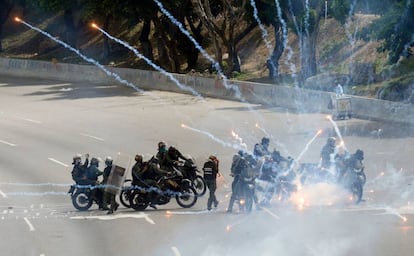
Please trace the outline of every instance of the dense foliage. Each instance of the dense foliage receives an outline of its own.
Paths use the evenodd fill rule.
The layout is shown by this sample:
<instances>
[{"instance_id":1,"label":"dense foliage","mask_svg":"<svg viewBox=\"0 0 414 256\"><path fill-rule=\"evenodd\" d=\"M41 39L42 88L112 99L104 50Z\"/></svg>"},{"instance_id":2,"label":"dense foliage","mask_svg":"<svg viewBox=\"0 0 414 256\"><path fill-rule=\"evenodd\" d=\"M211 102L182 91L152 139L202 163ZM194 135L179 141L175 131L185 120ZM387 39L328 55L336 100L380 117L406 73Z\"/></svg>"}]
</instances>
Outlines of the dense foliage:
<instances>
[{"instance_id":1,"label":"dense foliage","mask_svg":"<svg viewBox=\"0 0 414 256\"><path fill-rule=\"evenodd\" d=\"M242 39L261 23L265 26L271 26L275 32L273 49L269 54L267 66L270 78L277 79L279 72L279 63L282 53L291 46L287 42L287 32L295 33L299 39L300 55L300 70L299 77L302 81L317 74L318 64L316 51L320 22L327 14L345 26L355 13L360 12L381 15L366 31L360 34L361 38L373 40L383 40L383 44L378 50L388 52L390 64L412 55L410 48L414 42L414 0L328 0L169 0L31 0L0 0L0 52L2 28L13 8L23 8L27 12L41 11L52 13L62 13L65 27L63 39L72 45L77 46L77 35L86 28L91 20L99 23L104 30L111 30L111 24L120 24L120 20L132 27L139 24L141 29L138 40L140 51L149 58L154 60L169 72L186 72L196 68L198 64L199 50L192 40L196 41L201 47L214 49L214 58L229 77L241 71L238 59L238 45ZM108 59L111 54L109 43L105 40L103 44L102 60ZM190 38L179 30L179 23L189 32ZM175 18L175 24L169 15ZM387 8L383 8L386 3Z\"/></svg>"}]
</instances>

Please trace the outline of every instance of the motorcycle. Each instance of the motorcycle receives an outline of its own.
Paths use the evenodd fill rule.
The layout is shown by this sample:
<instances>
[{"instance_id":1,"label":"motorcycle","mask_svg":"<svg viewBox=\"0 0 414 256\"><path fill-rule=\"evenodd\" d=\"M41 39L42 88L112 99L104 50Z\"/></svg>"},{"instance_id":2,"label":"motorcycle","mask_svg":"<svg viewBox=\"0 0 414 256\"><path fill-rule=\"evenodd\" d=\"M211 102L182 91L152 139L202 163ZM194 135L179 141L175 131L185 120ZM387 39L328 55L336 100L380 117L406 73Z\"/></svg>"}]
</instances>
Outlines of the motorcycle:
<instances>
[{"instance_id":1,"label":"motorcycle","mask_svg":"<svg viewBox=\"0 0 414 256\"><path fill-rule=\"evenodd\" d=\"M361 202L363 194L363 186L365 185L366 181L366 176L363 168L359 170L355 169L348 168L340 179L339 182L352 193L352 197L353 201L357 204Z\"/></svg>"},{"instance_id":2,"label":"motorcycle","mask_svg":"<svg viewBox=\"0 0 414 256\"><path fill-rule=\"evenodd\" d=\"M289 199L291 194L297 190L296 185L292 184L297 174L291 169L292 167L293 159L289 157L286 159L279 156L279 159L284 159L278 162L274 162L272 158L269 162L269 158L262 166L261 169L261 173L260 177L256 181L256 186L257 190L263 194L263 200L259 203L262 205L268 205L275 194L279 200L285 200Z\"/></svg>"},{"instance_id":3,"label":"motorcycle","mask_svg":"<svg viewBox=\"0 0 414 256\"><path fill-rule=\"evenodd\" d=\"M206 192L206 187L207 189L206 183L203 177L197 173L201 173L198 169L196 165L194 163L192 159L189 159L184 162L185 163L181 163L178 165L178 169L183 173L184 178L190 180L192 186L196 191L198 195L199 196L203 196Z\"/></svg>"},{"instance_id":4,"label":"motorcycle","mask_svg":"<svg viewBox=\"0 0 414 256\"><path fill-rule=\"evenodd\" d=\"M141 187L134 187L129 194L129 199L130 207L138 211L145 210L149 205L153 206L158 205L163 205L168 203L174 196L179 206L185 208L189 208L195 205L197 201L198 194L192 186L190 180L184 178L182 173L176 169L172 175L162 177L156 182L155 186L151 186L147 184Z\"/></svg>"},{"instance_id":5,"label":"motorcycle","mask_svg":"<svg viewBox=\"0 0 414 256\"><path fill-rule=\"evenodd\" d=\"M81 211L85 211L87 210L95 203L100 206L101 206L103 198L103 194L101 190L98 186L72 184L68 192L68 194L70 194L73 206L78 210Z\"/></svg>"},{"instance_id":6,"label":"motorcycle","mask_svg":"<svg viewBox=\"0 0 414 256\"><path fill-rule=\"evenodd\" d=\"M253 203L255 200L255 176L242 176L244 177L240 177L235 189L236 195L236 197L235 197L239 204L240 210L243 211L251 212L253 207Z\"/></svg>"},{"instance_id":7,"label":"motorcycle","mask_svg":"<svg viewBox=\"0 0 414 256\"><path fill-rule=\"evenodd\" d=\"M362 200L363 192L363 188L365 184L366 180L366 176L363 169L359 170L349 168L349 167L342 168L335 167L335 175L331 173L327 170L321 169L317 164L309 163L305 163L300 166L299 171L301 178L301 182L303 185L308 184L313 184L322 182L339 184L352 193L352 198L355 204L359 204ZM342 174L340 170L344 170ZM336 173L339 173L339 178L338 176Z\"/></svg>"}]
</instances>

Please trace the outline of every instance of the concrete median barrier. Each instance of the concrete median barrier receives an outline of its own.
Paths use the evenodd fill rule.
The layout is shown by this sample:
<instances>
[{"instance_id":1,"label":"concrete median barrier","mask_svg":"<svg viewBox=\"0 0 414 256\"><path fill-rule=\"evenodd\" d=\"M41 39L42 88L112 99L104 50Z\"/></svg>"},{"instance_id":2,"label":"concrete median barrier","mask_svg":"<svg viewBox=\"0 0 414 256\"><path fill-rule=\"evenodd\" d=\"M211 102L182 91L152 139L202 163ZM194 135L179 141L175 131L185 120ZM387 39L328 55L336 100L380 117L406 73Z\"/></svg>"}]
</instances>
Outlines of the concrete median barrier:
<instances>
[{"instance_id":1,"label":"concrete median barrier","mask_svg":"<svg viewBox=\"0 0 414 256\"><path fill-rule=\"evenodd\" d=\"M228 84L237 85L243 98L237 98L235 92L226 88L222 79L218 79L188 75L174 74L175 78L182 84L192 88L204 96L233 100L245 101L254 104L261 104L291 109L301 112L312 112L329 113L328 104L332 93L291 87L287 86L228 80ZM18 59L0 58L0 75L5 75L21 77L33 77L47 79L55 79L70 82L88 82L104 84L119 82L95 66L59 63L53 62ZM406 103L393 102L353 96L352 101L353 116L365 119L414 124L414 105ZM191 94L187 91L184 91L166 76L158 72L124 68L105 67L111 72L144 90L163 90Z\"/></svg>"}]
</instances>

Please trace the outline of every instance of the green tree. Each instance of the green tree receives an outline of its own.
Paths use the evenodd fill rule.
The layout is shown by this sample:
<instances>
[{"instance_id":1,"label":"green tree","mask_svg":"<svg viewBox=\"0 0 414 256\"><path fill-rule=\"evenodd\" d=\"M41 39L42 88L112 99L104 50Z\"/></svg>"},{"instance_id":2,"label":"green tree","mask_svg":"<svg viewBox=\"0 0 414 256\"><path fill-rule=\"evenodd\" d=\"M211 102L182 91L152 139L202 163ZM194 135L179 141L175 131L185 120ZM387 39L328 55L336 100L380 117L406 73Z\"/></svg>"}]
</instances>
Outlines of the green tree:
<instances>
[{"instance_id":1,"label":"green tree","mask_svg":"<svg viewBox=\"0 0 414 256\"><path fill-rule=\"evenodd\" d=\"M269 71L269 79L274 80L278 78L279 74L279 62L285 48L284 41L283 43L284 37L283 32L283 25L280 19L286 20L285 14L286 13L282 12L282 17L279 16L276 4L278 2L274 0L263 0L259 1L254 1L258 11L258 16L260 21L263 25L272 26L274 31L274 38L275 42L273 50L268 59L266 64ZM281 11L285 6L280 5L285 3L279 0L279 6ZM254 10L251 8L248 13L252 14ZM284 28L286 29L285 33L287 33L287 26Z\"/></svg>"},{"instance_id":2,"label":"green tree","mask_svg":"<svg viewBox=\"0 0 414 256\"><path fill-rule=\"evenodd\" d=\"M411 0L394 0L388 7L386 12L369 27L363 32L362 36L366 36L371 39L384 40L382 46L377 50L382 51L387 51L389 55L389 63L392 64L398 62L401 57L407 57L412 55L410 48L410 46L414 46L414 2Z\"/></svg>"},{"instance_id":3,"label":"green tree","mask_svg":"<svg viewBox=\"0 0 414 256\"><path fill-rule=\"evenodd\" d=\"M79 29L81 28L82 24L82 15L84 15L84 8L87 1L85 0L37 0L40 7L47 11L51 11L56 12L63 11L63 16L66 29L64 35L64 40L71 45L75 47L77 46L77 41Z\"/></svg>"},{"instance_id":4,"label":"green tree","mask_svg":"<svg viewBox=\"0 0 414 256\"><path fill-rule=\"evenodd\" d=\"M3 27L5 23L8 18L10 13L14 6L13 1L4 0L0 0L0 7L1 5L0 12L0 52L2 52L2 37Z\"/></svg>"},{"instance_id":5,"label":"green tree","mask_svg":"<svg viewBox=\"0 0 414 256\"><path fill-rule=\"evenodd\" d=\"M225 0L191 0L195 11L203 24L207 28L209 37L213 43L215 51L215 57L218 63L223 67L223 49L228 53L228 60L225 72L227 76L232 76L234 71L240 71L240 65L237 54L237 43L257 24L246 24L245 19L248 4L248 0L239 0L235 1Z\"/></svg>"}]
</instances>

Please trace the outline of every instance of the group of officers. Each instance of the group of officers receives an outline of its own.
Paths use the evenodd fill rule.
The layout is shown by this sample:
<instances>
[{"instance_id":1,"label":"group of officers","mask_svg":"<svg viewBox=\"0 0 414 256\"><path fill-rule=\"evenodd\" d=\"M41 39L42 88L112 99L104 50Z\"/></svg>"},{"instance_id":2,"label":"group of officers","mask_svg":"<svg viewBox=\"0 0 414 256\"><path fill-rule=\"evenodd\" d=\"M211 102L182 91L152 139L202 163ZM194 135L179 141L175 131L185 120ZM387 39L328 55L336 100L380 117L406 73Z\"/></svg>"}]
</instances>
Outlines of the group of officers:
<instances>
[{"instance_id":1,"label":"group of officers","mask_svg":"<svg viewBox=\"0 0 414 256\"><path fill-rule=\"evenodd\" d=\"M281 156L280 152L276 150L269 151L270 138L263 137L260 143L255 144L252 155L241 150L233 157L230 175L233 177L232 188L232 193L227 211L232 212L234 202L237 200L238 186L242 176L245 175L254 175L264 180L271 181L271 178L267 179L267 175L266 171L283 173L284 171L287 176L291 170L293 162L293 158ZM362 162L364 158L364 153L362 150L358 149L352 154L343 148L341 143L338 145L336 137L329 137L327 140L320 153L320 160L318 168L322 174L329 173L336 177L338 182L340 182L346 170L363 170L364 166ZM258 209L260 209L257 201L257 197L255 195L254 201ZM257 173L259 159L263 165L259 166L260 174ZM273 165L269 168L267 168L266 164Z\"/></svg>"},{"instance_id":2,"label":"group of officers","mask_svg":"<svg viewBox=\"0 0 414 256\"><path fill-rule=\"evenodd\" d=\"M142 155L138 154L135 157L135 163L132 168L132 184L140 186L144 184L147 186L156 186L156 182L158 178L171 174L181 161L189 160L174 146L167 147L166 143L162 141L158 143L158 150L155 156L148 161L144 162ZM235 189L243 170L247 166L242 166L242 162L253 167L259 158L270 158L273 163L280 164L283 162L293 161L290 157L286 158L282 157L278 151L269 152L270 138L263 137L260 143L255 144L252 155L240 150L233 158L230 175L233 177L232 188L232 195L229 203L228 212L232 211L233 205L237 195ZM363 150L358 149L353 155L346 152L339 153L336 137L329 137L320 154L320 166L321 170L327 170L335 166L343 166L337 169L341 172L337 175L341 177L342 173L346 168L363 169L362 161L364 158ZM108 156L105 160L105 167L103 171L99 171L99 159L94 157L89 162L89 156L87 153L85 162L82 165L81 155L75 155L73 159L73 166L72 177L76 184L95 186L99 184L98 177L102 175L103 179L101 185L105 186L108 182L108 178L112 169L112 158ZM211 210L213 206L217 207L219 203L215 195L217 187L216 179L220 176L219 167L219 159L212 154L203 165L204 177L209 193L209 197L207 201L207 209ZM117 210L118 206L113 193L97 190L98 197L99 208L105 210L110 214ZM150 207L157 209L155 205L150 204Z\"/></svg>"},{"instance_id":3,"label":"group of officers","mask_svg":"<svg viewBox=\"0 0 414 256\"><path fill-rule=\"evenodd\" d=\"M92 157L89 162L89 154L86 154L84 163L82 163L81 156L82 155L78 154L73 157L73 163L72 178L77 185L88 185L93 187L98 185L105 189L94 189L94 195L98 202L99 208L103 210L108 210L108 215L116 211L119 205L116 201L114 192L110 190L105 190L112 168L113 159L110 157L105 158L105 167L103 171L99 170L99 158ZM139 186L156 187L157 180L161 177L171 175L181 162L189 160L173 145L168 147L164 141L158 142L158 152L148 161L144 161L142 155L138 154L135 157L135 163L132 168L132 186ZM203 165L204 177L206 185L209 190L209 197L207 203L208 210L211 210L212 206L217 207L219 202L216 198L215 193L217 187L216 178L220 175L219 170L219 161L216 156L211 155ZM103 181L99 184L98 177L103 175ZM150 207L156 209L155 204L150 203Z\"/></svg>"}]
</instances>

